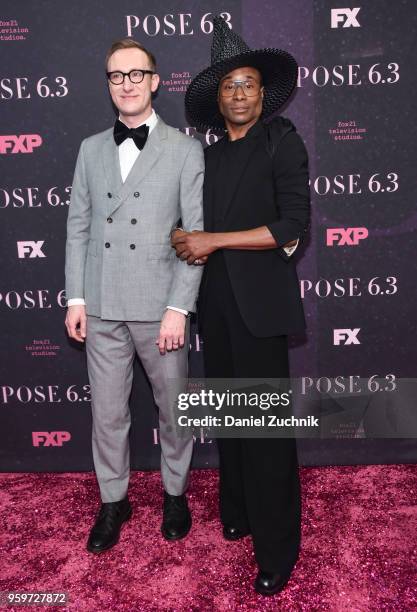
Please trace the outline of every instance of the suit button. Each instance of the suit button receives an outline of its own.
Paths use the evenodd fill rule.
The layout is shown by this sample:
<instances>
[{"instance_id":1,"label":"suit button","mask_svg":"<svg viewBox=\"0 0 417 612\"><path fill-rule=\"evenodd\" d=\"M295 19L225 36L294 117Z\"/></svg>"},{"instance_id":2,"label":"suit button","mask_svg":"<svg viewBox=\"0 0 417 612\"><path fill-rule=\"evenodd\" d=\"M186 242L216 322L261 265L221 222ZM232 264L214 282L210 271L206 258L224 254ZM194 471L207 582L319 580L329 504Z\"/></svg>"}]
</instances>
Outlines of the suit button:
<instances>
[{"instance_id":1,"label":"suit button","mask_svg":"<svg viewBox=\"0 0 417 612\"><path fill-rule=\"evenodd\" d=\"M107 222L110 223L114 222L113 221L113 220L110 216L108 219L107 217Z\"/></svg>"},{"instance_id":2,"label":"suit button","mask_svg":"<svg viewBox=\"0 0 417 612\"><path fill-rule=\"evenodd\" d=\"M109 197L107 198L112 198L112 195L109 191L107 195Z\"/></svg>"},{"instance_id":3,"label":"suit button","mask_svg":"<svg viewBox=\"0 0 417 612\"><path fill-rule=\"evenodd\" d=\"M137 223L137 219L133 218L131 220L131 224L136 224Z\"/></svg>"},{"instance_id":4,"label":"suit button","mask_svg":"<svg viewBox=\"0 0 417 612\"><path fill-rule=\"evenodd\" d=\"M110 247L110 243L108 242L106 242L105 245L106 248L109 248Z\"/></svg>"},{"instance_id":5,"label":"suit button","mask_svg":"<svg viewBox=\"0 0 417 612\"><path fill-rule=\"evenodd\" d=\"M134 197L136 197L136 198L140 196L140 193L138 192L134 192Z\"/></svg>"},{"instance_id":6,"label":"suit button","mask_svg":"<svg viewBox=\"0 0 417 612\"><path fill-rule=\"evenodd\" d=\"M135 244L130 244L130 247L133 251L136 247Z\"/></svg>"}]
</instances>

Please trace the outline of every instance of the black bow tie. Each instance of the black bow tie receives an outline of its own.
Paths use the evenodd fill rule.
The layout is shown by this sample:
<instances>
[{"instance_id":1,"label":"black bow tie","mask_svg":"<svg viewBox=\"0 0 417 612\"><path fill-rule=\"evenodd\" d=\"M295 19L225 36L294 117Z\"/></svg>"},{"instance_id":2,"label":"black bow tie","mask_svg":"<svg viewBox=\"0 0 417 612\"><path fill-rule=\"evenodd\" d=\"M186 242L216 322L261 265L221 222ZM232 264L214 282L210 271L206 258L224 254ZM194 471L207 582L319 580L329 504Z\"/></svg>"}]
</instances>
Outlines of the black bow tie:
<instances>
[{"instance_id":1,"label":"black bow tie","mask_svg":"<svg viewBox=\"0 0 417 612\"><path fill-rule=\"evenodd\" d=\"M129 137L133 139L136 146L139 150L143 149L146 143L148 137L149 131L149 126L145 124L142 125L137 128L129 128L123 123L117 119L115 123L114 130L114 138L116 145L120 145L125 139Z\"/></svg>"}]
</instances>

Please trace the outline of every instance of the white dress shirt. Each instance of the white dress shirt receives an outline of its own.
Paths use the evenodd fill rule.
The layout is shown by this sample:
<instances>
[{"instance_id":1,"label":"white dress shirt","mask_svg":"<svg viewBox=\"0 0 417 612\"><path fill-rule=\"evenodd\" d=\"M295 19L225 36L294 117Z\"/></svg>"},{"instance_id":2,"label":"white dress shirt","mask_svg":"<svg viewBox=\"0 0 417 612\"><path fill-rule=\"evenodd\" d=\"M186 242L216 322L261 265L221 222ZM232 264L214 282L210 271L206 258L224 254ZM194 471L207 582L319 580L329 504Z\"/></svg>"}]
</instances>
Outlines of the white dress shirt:
<instances>
[{"instance_id":1,"label":"white dress shirt","mask_svg":"<svg viewBox=\"0 0 417 612\"><path fill-rule=\"evenodd\" d=\"M134 142L133 138L126 138L118 147L120 167L122 180L124 183L130 171L141 152ZM156 125L158 120L158 118L154 110L152 108L152 113L146 120L135 127L146 124L149 128L149 135ZM119 119L121 121L120 116Z\"/></svg>"},{"instance_id":2,"label":"white dress shirt","mask_svg":"<svg viewBox=\"0 0 417 612\"><path fill-rule=\"evenodd\" d=\"M283 247L287 255L290 256L293 254L297 247L299 243L299 239L297 239L296 244L292 246L288 247Z\"/></svg>"}]
</instances>

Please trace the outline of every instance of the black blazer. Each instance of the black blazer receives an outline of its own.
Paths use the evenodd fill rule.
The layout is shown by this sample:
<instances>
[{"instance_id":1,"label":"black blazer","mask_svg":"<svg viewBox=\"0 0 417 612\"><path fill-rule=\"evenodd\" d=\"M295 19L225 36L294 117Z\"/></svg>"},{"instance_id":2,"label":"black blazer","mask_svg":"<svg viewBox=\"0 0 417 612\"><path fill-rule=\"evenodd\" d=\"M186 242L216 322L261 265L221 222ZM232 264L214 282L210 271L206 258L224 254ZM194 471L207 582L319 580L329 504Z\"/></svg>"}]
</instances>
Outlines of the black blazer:
<instances>
[{"instance_id":1,"label":"black blazer","mask_svg":"<svg viewBox=\"0 0 417 612\"><path fill-rule=\"evenodd\" d=\"M287 118L279 117L266 125L259 121L254 127L244 164L230 179L232 186L228 191L232 198L222 203L223 213L220 229L217 223L216 231L236 231L252 229L264 225L269 228L277 243L277 248L265 250L251 250L223 249L224 256L234 294L242 317L251 333L257 337L264 337L301 332L306 328L298 280L293 256L288 256L282 248L283 244L298 238L302 240L308 228L310 217L310 199L307 151L293 124ZM214 179L221 149L225 142L224 138L205 149L204 210L204 231L214 231ZM205 310L207 270L204 270L198 303L200 325L204 336L204 319L210 314Z\"/></svg>"}]
</instances>

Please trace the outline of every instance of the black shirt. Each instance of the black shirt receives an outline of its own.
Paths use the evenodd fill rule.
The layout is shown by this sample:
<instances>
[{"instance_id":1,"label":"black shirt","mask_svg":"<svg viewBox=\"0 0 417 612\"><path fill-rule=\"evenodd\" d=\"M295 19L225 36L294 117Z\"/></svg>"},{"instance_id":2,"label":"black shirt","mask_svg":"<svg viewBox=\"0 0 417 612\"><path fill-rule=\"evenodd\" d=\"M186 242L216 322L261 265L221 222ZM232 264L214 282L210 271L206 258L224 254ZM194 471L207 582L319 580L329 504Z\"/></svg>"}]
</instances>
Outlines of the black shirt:
<instances>
[{"instance_id":1,"label":"black shirt","mask_svg":"<svg viewBox=\"0 0 417 612\"><path fill-rule=\"evenodd\" d=\"M224 231L223 225L224 211L223 204L231 199L232 195L231 191L236 189L236 185L230 181L230 177L235 176L241 167L247 157L247 150L252 138L258 135L262 127L262 123L258 120L248 131L245 136L236 140L229 140L227 134L223 139L221 156L219 156L214 184L214 226L213 231L218 232Z\"/></svg>"}]
</instances>

